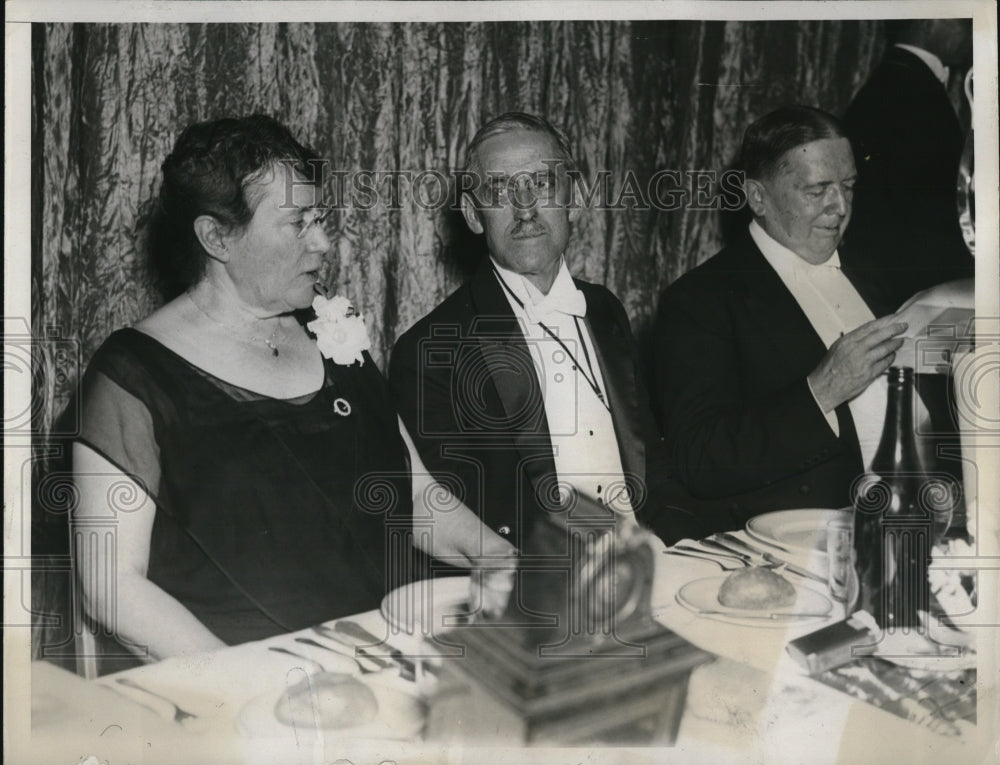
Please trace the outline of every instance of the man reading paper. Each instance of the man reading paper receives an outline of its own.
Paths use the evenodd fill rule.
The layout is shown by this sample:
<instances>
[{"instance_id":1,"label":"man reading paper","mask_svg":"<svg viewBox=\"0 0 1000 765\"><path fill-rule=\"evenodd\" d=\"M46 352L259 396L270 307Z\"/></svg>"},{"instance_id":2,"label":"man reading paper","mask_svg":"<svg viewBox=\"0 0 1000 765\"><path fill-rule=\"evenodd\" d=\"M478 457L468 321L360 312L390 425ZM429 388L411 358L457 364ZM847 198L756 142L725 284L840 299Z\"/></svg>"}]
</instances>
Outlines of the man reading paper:
<instances>
[{"instance_id":1,"label":"man reading paper","mask_svg":"<svg viewBox=\"0 0 1000 765\"><path fill-rule=\"evenodd\" d=\"M747 129L741 151L745 195L754 219L725 249L669 286L662 296L655 332L656 399L666 444L689 491L708 503L713 525L720 529L738 527L758 512L797 507L841 507L851 504L851 485L870 461L880 438L886 403L884 372L892 363L906 325L884 311L875 293L841 265L837 249L850 218L856 171L850 143L838 119L817 109L796 106L779 109L760 118Z\"/></svg>"}]
</instances>

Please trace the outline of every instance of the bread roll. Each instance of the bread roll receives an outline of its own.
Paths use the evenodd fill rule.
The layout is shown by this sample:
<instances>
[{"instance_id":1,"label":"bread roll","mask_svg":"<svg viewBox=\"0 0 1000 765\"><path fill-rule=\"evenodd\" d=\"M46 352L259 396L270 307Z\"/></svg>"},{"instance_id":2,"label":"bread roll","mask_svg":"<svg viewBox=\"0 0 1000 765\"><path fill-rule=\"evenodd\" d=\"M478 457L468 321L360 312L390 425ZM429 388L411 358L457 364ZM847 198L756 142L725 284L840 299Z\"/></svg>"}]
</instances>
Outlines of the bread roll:
<instances>
[{"instance_id":1,"label":"bread roll","mask_svg":"<svg viewBox=\"0 0 1000 765\"><path fill-rule=\"evenodd\" d=\"M729 575L720 587L718 598L719 602L726 607L753 610L758 610L785 607L794 604L796 597L796 592L792 584L768 567L755 567L738 570Z\"/></svg>"},{"instance_id":2,"label":"bread roll","mask_svg":"<svg viewBox=\"0 0 1000 765\"><path fill-rule=\"evenodd\" d=\"M297 727L333 729L357 726L371 722L378 713L378 703L372 691L351 675L335 673L321 673L290 686L274 708L277 719L284 724Z\"/></svg>"}]
</instances>

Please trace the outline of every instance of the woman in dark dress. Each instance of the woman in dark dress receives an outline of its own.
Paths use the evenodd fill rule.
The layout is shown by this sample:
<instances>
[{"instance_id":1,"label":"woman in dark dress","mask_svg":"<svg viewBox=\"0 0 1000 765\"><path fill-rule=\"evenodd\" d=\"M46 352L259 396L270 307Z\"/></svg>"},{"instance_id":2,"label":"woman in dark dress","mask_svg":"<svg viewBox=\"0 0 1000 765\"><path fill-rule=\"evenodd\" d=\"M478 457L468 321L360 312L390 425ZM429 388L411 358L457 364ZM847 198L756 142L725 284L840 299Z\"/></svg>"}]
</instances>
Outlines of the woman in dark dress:
<instances>
[{"instance_id":1,"label":"woman in dark dress","mask_svg":"<svg viewBox=\"0 0 1000 765\"><path fill-rule=\"evenodd\" d=\"M511 546L428 478L369 355L361 318L344 311L346 300L320 301L315 340L292 313L312 305L329 241L322 227L319 189L310 182L312 153L275 120L261 116L196 124L184 131L164 164L156 237L186 291L132 328L116 331L95 354L84 377L81 435L73 447L75 480L80 498L77 525L77 562L86 613L155 659L267 637L378 606L396 572L406 568L414 511L433 522L433 533L415 540L421 550L471 567L480 556L510 555ZM112 520L112 537L79 534L89 523Z\"/></svg>"}]
</instances>

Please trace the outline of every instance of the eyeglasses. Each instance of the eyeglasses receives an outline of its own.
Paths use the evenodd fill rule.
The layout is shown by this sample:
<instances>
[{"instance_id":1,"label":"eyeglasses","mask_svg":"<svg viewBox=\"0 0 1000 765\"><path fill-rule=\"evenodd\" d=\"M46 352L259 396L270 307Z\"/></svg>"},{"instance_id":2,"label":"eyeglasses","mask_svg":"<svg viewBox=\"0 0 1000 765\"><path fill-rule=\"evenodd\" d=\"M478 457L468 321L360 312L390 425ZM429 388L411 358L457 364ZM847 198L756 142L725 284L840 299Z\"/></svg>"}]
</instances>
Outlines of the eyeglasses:
<instances>
[{"instance_id":1,"label":"eyeglasses","mask_svg":"<svg viewBox=\"0 0 1000 765\"><path fill-rule=\"evenodd\" d=\"M323 209L313 208L304 214L300 229L297 234L297 239L302 239L307 235L311 227L318 224L322 225L325 220L329 217L333 209L332 205ZM315 212L316 214L309 218L309 212Z\"/></svg>"},{"instance_id":2,"label":"eyeglasses","mask_svg":"<svg viewBox=\"0 0 1000 765\"><path fill-rule=\"evenodd\" d=\"M507 178L491 178L484 184L486 197L489 204L501 206L511 202L519 206L529 206L535 202L542 203L550 201L557 197L560 186L557 176L552 173L542 173L534 175L523 173Z\"/></svg>"}]
</instances>

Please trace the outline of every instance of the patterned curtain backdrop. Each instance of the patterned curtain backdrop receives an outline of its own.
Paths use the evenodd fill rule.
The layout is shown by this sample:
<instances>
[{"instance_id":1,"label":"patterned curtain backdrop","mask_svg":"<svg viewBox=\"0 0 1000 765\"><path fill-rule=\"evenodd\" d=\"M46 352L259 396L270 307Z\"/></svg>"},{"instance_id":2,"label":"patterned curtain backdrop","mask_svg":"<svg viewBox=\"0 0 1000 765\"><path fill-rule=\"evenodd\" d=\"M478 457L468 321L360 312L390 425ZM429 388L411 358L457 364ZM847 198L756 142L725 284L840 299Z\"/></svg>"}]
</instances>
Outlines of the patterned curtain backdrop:
<instances>
[{"instance_id":1,"label":"patterned curtain backdrop","mask_svg":"<svg viewBox=\"0 0 1000 765\"><path fill-rule=\"evenodd\" d=\"M137 223L144 203L156 192L160 165L182 127L194 121L259 111L275 115L332 161L329 170L382 173L379 191L387 191L384 174L399 170L411 173L422 195L401 180L398 206L381 192L374 204L346 206L335 214L331 282L338 292L351 297L368 318L376 361L383 365L396 338L458 285L482 246L466 232L457 211L427 203L442 195L436 175L459 168L464 146L482 121L510 108L540 113L568 131L590 192L621 209L591 209L581 217L567 256L573 274L606 285L622 299L640 337L648 326L659 293L667 284L717 250L722 238L719 212L691 193L699 171L723 170L731 162L747 122L779 104L802 101L840 113L882 52L879 22L569 22L374 24L37 25L33 35L33 327L79 342L79 355L42 348L36 384L36 425L44 434L66 404L88 358L109 333L146 315L164 300L156 288ZM649 205L646 186L659 169L678 172L660 187L661 210Z\"/></svg>"}]
</instances>

